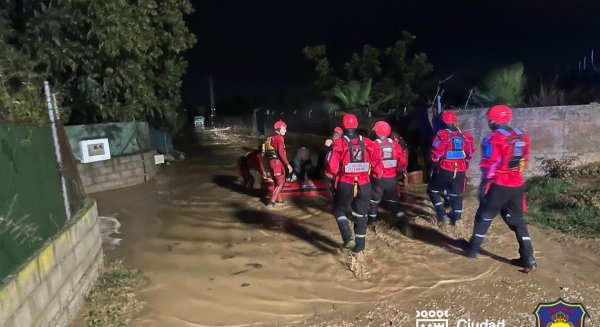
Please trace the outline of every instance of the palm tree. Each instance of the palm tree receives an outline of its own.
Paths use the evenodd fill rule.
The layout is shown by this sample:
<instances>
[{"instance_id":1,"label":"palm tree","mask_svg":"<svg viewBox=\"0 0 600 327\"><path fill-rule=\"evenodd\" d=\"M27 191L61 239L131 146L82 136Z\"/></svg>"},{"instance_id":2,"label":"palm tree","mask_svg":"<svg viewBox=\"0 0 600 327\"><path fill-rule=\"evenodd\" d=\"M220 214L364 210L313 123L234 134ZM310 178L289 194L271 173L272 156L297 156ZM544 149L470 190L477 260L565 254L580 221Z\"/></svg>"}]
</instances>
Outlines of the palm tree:
<instances>
[{"instance_id":1,"label":"palm tree","mask_svg":"<svg viewBox=\"0 0 600 327\"><path fill-rule=\"evenodd\" d=\"M522 63L519 62L512 65L494 71L487 76L484 81L483 90L475 88L473 99L473 103L483 106L489 106L495 104L502 103L508 105L521 105L524 100L524 92L526 84L526 77L524 73L524 68Z\"/></svg>"},{"instance_id":2,"label":"palm tree","mask_svg":"<svg viewBox=\"0 0 600 327\"><path fill-rule=\"evenodd\" d=\"M374 101L372 98L372 80L370 78L365 82L354 80L349 82L335 87L330 91L330 95L326 103L327 107L333 110L348 112L359 111L366 108L367 112L377 111L380 106L394 97L394 94L388 94Z\"/></svg>"}]
</instances>

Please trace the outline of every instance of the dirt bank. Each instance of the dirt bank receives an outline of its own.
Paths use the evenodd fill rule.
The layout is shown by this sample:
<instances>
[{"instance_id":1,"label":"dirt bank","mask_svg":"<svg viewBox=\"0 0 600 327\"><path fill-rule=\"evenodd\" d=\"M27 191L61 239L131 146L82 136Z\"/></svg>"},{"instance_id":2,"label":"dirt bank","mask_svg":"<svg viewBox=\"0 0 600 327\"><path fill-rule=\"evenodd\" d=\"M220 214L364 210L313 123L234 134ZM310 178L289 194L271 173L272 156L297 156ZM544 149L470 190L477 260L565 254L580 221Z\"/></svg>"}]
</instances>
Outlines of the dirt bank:
<instances>
[{"instance_id":1,"label":"dirt bank","mask_svg":"<svg viewBox=\"0 0 600 327\"><path fill-rule=\"evenodd\" d=\"M415 224L415 237L405 238L386 222L387 213L367 234L367 251L355 260L338 250L339 234L327 198L290 199L283 210L265 210L258 197L240 192L234 168L235 159L249 148L255 147L256 140L239 140L235 143L202 145L191 141L184 150L189 154L187 160L162 169L155 179L146 184L125 189L95 194L101 216L116 215L123 225L121 246L109 255L123 258L128 264L139 267L150 283L138 296L147 303L144 310L134 321L132 326L247 326L251 325L380 326L415 326L417 310L449 310L451 325L462 317L480 321L487 319L505 319L508 326L533 326L533 311L538 303L552 301L561 296L568 301L583 302L592 317L600 317L600 246L598 241L582 240L532 229L532 236L540 269L527 276L506 261L518 255L514 236L500 220L494 223L484 246L487 252L474 261L461 256L460 239L470 237L471 224L459 229L440 229L429 226L424 218L431 214L424 194L406 192L404 201ZM469 198L465 205L465 220L472 220L477 204Z\"/></svg>"}]
</instances>

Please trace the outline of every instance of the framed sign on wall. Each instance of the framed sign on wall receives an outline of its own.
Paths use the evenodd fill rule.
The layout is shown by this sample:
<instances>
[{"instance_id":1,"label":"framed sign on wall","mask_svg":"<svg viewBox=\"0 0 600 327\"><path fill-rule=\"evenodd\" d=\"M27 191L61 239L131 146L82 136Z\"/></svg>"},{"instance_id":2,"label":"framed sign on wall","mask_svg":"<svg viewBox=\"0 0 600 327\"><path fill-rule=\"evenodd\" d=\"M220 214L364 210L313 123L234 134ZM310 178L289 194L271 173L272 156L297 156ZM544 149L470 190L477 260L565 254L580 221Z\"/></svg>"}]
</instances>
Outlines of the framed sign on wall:
<instances>
[{"instance_id":1,"label":"framed sign on wall","mask_svg":"<svg viewBox=\"0 0 600 327\"><path fill-rule=\"evenodd\" d=\"M102 138L104 139L84 140L80 141L80 145L82 154L82 162L85 163L107 160L111 159L109 144L107 138Z\"/></svg>"}]
</instances>

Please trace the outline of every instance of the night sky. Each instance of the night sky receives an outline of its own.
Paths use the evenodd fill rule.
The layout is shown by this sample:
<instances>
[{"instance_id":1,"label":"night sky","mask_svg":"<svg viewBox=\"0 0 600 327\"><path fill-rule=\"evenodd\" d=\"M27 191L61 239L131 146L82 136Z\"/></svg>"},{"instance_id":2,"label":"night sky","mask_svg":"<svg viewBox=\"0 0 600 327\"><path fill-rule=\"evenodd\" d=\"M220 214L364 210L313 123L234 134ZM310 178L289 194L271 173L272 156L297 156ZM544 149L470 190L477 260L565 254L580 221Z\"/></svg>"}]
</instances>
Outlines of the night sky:
<instances>
[{"instance_id":1,"label":"night sky","mask_svg":"<svg viewBox=\"0 0 600 327\"><path fill-rule=\"evenodd\" d=\"M326 44L331 62L340 66L354 52L360 52L365 42L381 49L391 46L405 29L417 36L412 50L426 53L434 67L436 79L454 73L456 77L446 86L456 93L468 92L468 88L479 78L496 67L519 61L524 63L529 80L538 80L542 77L549 78L568 67L576 67L577 61L593 49L600 50L600 5L598 1L571 0L433 1L352 1L309 0L301 1L270 1L192 0L196 12L187 18L191 30L198 38L197 44L187 55L189 66L184 82L184 103L189 107L209 105L207 75L212 72L215 80L215 91L219 101L229 100L236 96L249 100L280 93L311 83L316 78L312 65L303 58L301 51L305 45Z\"/></svg>"}]
</instances>

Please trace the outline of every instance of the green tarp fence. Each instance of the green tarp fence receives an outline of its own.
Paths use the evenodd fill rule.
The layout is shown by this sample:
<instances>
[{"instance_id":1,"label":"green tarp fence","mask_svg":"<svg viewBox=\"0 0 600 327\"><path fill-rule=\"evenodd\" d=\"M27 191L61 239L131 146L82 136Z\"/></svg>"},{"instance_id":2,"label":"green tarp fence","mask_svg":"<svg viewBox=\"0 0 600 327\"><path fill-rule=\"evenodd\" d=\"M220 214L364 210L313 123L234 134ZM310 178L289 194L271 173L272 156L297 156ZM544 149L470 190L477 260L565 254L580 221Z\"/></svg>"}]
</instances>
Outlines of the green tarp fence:
<instances>
[{"instance_id":1,"label":"green tarp fence","mask_svg":"<svg viewBox=\"0 0 600 327\"><path fill-rule=\"evenodd\" d=\"M111 157L129 155L152 150L153 145L148 122L116 122L114 123L108 123L88 125L75 125L65 126L66 133L74 156L76 160L81 161L82 155L79 142L85 140L104 138L108 139Z\"/></svg>"},{"instance_id":2,"label":"green tarp fence","mask_svg":"<svg viewBox=\"0 0 600 327\"><path fill-rule=\"evenodd\" d=\"M67 222L59 172L54 148L52 134L50 126L33 127L13 126L0 126L0 169L2 173L2 185L0 189L0 287L5 278L11 274L44 244L49 239L53 237Z\"/></svg>"}]
</instances>

